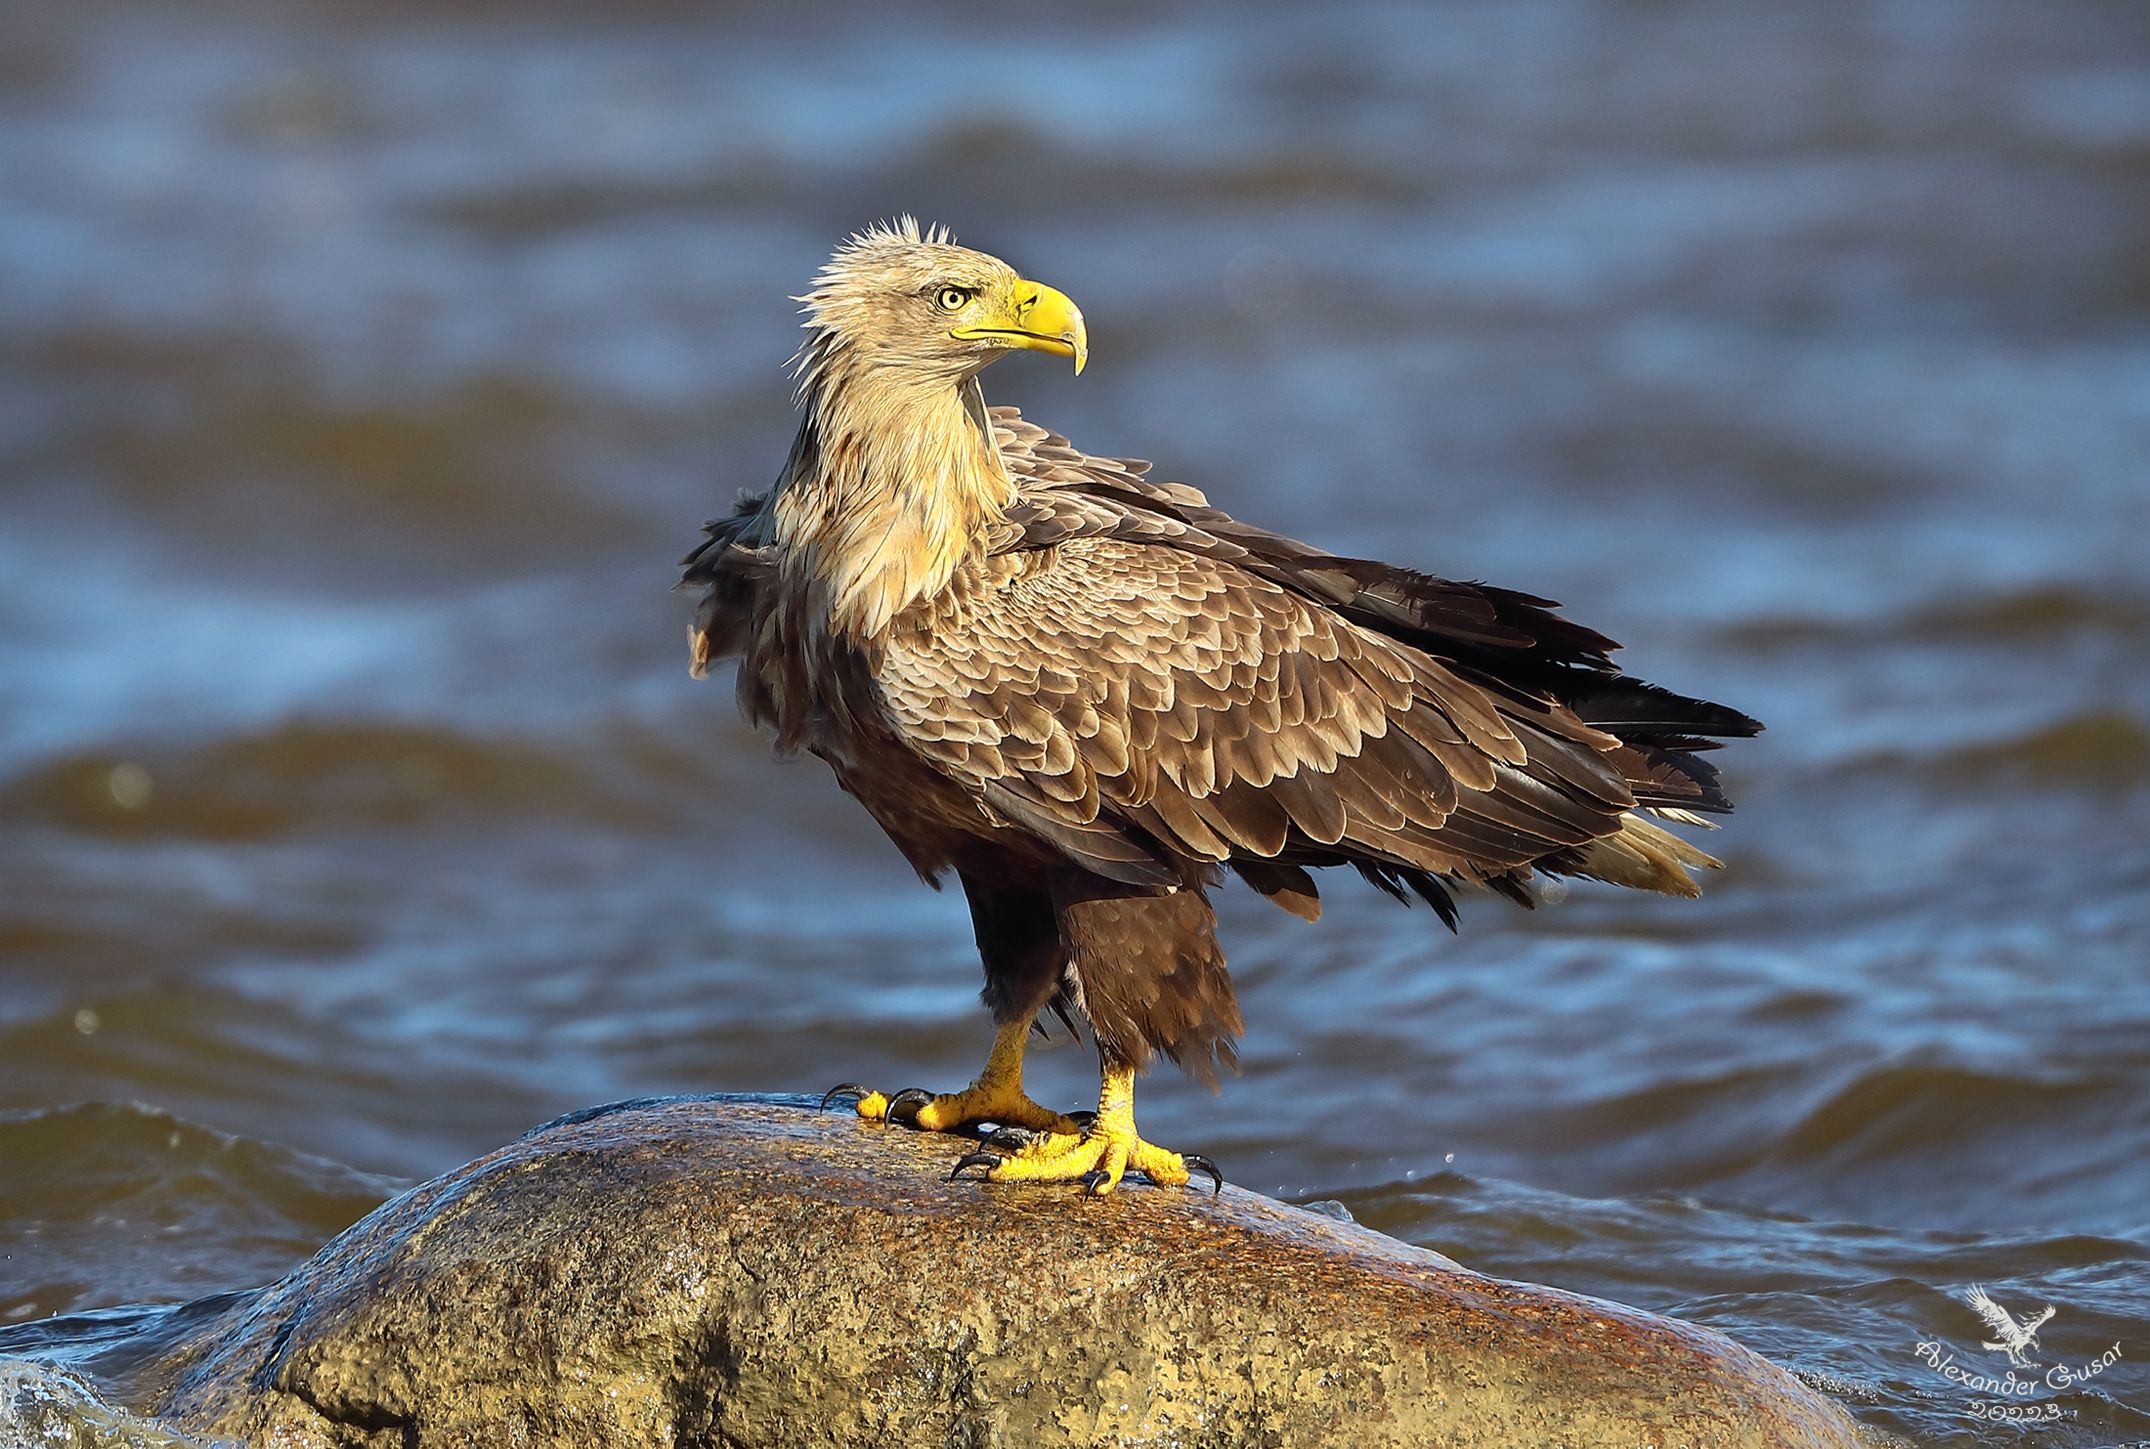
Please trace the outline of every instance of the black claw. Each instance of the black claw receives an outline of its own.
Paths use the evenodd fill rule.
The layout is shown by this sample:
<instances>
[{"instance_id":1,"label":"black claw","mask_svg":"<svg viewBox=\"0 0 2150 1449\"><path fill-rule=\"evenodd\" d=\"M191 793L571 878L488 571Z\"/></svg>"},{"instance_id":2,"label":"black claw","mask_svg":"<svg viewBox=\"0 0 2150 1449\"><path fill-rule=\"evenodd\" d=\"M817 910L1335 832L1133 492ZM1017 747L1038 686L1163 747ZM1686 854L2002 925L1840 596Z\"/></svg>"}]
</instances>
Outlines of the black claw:
<instances>
[{"instance_id":1,"label":"black claw","mask_svg":"<svg viewBox=\"0 0 2150 1449\"><path fill-rule=\"evenodd\" d=\"M1191 1174L1197 1171L1206 1173L1213 1178L1213 1197L1221 1197L1221 1187L1225 1184L1220 1171L1212 1161L1205 1156L1197 1154L1182 1154L1182 1161Z\"/></svg>"},{"instance_id":2,"label":"black claw","mask_svg":"<svg viewBox=\"0 0 2150 1449\"><path fill-rule=\"evenodd\" d=\"M833 1087L824 1096L821 1102L821 1108L826 1110L840 1097L849 1096L855 1099L862 1099L869 1094L869 1089L860 1084L847 1082Z\"/></svg>"},{"instance_id":3,"label":"black claw","mask_svg":"<svg viewBox=\"0 0 2150 1449\"><path fill-rule=\"evenodd\" d=\"M915 1121L918 1110L933 1100L933 1094L919 1087L910 1087L901 1090L889 1099L885 1112L887 1120L909 1122ZM898 1107L905 1104L911 1105L912 1109L907 1115L899 1115Z\"/></svg>"},{"instance_id":4,"label":"black claw","mask_svg":"<svg viewBox=\"0 0 2150 1449\"><path fill-rule=\"evenodd\" d=\"M1079 1110L1065 1114L1077 1127L1081 1131L1086 1132L1095 1124L1097 1113L1087 1110Z\"/></svg>"},{"instance_id":5,"label":"black claw","mask_svg":"<svg viewBox=\"0 0 2150 1449\"><path fill-rule=\"evenodd\" d=\"M1006 1160L995 1152L977 1151L965 1155L956 1162L951 1170L948 1180L952 1181L961 1176L965 1169L975 1166L983 1166L989 1171Z\"/></svg>"},{"instance_id":6,"label":"black claw","mask_svg":"<svg viewBox=\"0 0 2150 1449\"><path fill-rule=\"evenodd\" d=\"M1018 1152L1030 1145L1036 1135L1018 1127L1004 1126L987 1135L983 1140L986 1145L1007 1152Z\"/></svg>"},{"instance_id":7,"label":"black claw","mask_svg":"<svg viewBox=\"0 0 2150 1449\"><path fill-rule=\"evenodd\" d=\"M1097 1196L1102 1194L1111 1181L1111 1175L1103 1169L1094 1169L1082 1175L1080 1180L1087 1196Z\"/></svg>"}]
</instances>

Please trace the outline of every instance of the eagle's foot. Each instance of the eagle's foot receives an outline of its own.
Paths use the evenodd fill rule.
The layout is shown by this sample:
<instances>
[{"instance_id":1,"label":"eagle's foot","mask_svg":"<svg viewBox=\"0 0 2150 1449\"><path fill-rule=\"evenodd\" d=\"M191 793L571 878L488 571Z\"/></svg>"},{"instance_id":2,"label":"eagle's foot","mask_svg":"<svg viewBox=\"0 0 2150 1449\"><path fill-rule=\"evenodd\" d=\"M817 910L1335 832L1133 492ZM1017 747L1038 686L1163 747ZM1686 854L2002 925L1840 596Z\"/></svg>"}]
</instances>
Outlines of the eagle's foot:
<instances>
[{"instance_id":1,"label":"eagle's foot","mask_svg":"<svg viewBox=\"0 0 2150 1449\"><path fill-rule=\"evenodd\" d=\"M1159 1186L1186 1186L1196 1170L1213 1178L1213 1192L1221 1192L1222 1175L1209 1159L1197 1154L1179 1154L1156 1146L1132 1133L1093 1128L1080 1134L1049 1134L1015 1147L1010 1154L985 1149L963 1156L951 1170L951 1179L972 1167L984 1167L986 1180L997 1182L1079 1182L1090 1196L1111 1194L1131 1169Z\"/></svg>"},{"instance_id":2,"label":"eagle's foot","mask_svg":"<svg viewBox=\"0 0 2150 1449\"><path fill-rule=\"evenodd\" d=\"M884 1099L876 1092L861 1098L857 1110L862 1117L869 1117L869 1105L878 1109L872 1116L930 1131L952 1132L983 1123L1047 1134L1073 1134L1081 1129L1072 1118L1035 1103L1017 1084L981 1079L962 1091L950 1094L934 1094L913 1086Z\"/></svg>"},{"instance_id":3,"label":"eagle's foot","mask_svg":"<svg viewBox=\"0 0 2150 1449\"><path fill-rule=\"evenodd\" d=\"M824 1109L846 1095L854 1098L858 1117L871 1121L892 1121L929 1131L956 1132L985 1122L1038 1133L1075 1134L1083 1130L1076 1118L1047 1109L1030 1098L1022 1086L1022 1052L1029 1025L1028 1020L1003 1025L984 1069L968 1088L953 1094L932 1094L921 1088L908 1088L889 1096L854 1083L841 1084L823 1097Z\"/></svg>"},{"instance_id":4,"label":"eagle's foot","mask_svg":"<svg viewBox=\"0 0 2150 1449\"><path fill-rule=\"evenodd\" d=\"M953 1166L951 1179L979 1166L988 1181L1080 1182L1091 1196L1112 1193L1130 1169L1161 1186L1185 1186L1195 1170L1211 1176L1214 1192L1221 1192L1222 1175L1207 1157L1170 1152L1146 1141L1137 1134L1132 1113L1133 1068L1109 1065L1102 1085L1098 1112L1082 1130L1032 1135L1003 1132L992 1134L983 1149L967 1154Z\"/></svg>"}]
</instances>

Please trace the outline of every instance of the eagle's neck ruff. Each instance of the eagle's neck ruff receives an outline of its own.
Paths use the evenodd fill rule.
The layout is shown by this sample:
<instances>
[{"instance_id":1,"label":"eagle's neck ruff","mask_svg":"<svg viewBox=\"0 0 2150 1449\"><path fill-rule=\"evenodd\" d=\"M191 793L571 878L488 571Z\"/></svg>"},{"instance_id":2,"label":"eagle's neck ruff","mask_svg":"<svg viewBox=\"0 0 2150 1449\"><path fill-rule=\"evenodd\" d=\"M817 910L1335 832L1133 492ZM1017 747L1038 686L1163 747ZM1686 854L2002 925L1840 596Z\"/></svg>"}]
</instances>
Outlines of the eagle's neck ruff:
<instances>
[{"instance_id":1,"label":"eagle's neck ruff","mask_svg":"<svg viewBox=\"0 0 2150 1449\"><path fill-rule=\"evenodd\" d=\"M945 590L964 558L978 548L985 528L1014 498L1014 484L997 450L976 378L925 380L893 368L832 366L826 366L802 388L805 415L775 499L776 536L786 576L816 600L830 632L857 640L872 639L912 604Z\"/></svg>"}]
</instances>

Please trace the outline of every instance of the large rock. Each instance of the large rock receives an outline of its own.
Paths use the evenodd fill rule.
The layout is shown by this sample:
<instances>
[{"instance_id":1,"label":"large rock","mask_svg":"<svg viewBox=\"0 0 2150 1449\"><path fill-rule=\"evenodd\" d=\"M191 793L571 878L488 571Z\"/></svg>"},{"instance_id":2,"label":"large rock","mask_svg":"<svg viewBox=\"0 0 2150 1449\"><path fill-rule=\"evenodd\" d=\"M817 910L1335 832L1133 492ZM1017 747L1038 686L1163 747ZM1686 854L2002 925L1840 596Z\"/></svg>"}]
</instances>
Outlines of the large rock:
<instances>
[{"instance_id":1,"label":"large rock","mask_svg":"<svg viewBox=\"0 0 2150 1449\"><path fill-rule=\"evenodd\" d=\"M945 1181L958 1143L771 1098L631 1102L565 1119L383 1206L284 1281L196 1317L149 1375L157 1412L196 1434L287 1446L536 1445L603 1446L1054 1445L1313 1446L1856 1446L1862 1441L1842 1410L1721 1335L1592 1299L1478 1276L1431 1252L1250 1194L1128 1188L1101 1200L1057 1189Z\"/></svg>"}]
</instances>

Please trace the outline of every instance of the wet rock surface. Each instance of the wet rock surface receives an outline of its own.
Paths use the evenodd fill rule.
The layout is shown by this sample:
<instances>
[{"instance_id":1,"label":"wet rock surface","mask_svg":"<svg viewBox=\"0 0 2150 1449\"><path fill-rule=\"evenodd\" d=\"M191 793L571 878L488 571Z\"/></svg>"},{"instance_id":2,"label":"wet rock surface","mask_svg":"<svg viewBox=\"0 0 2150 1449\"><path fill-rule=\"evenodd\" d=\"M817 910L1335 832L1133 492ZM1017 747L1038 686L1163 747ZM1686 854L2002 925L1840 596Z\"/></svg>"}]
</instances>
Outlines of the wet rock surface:
<instances>
[{"instance_id":1,"label":"wet rock surface","mask_svg":"<svg viewBox=\"0 0 2150 1449\"><path fill-rule=\"evenodd\" d=\"M1719 1334L1592 1299L1490 1279L1366 1229L1227 1187L1221 1197L1130 1184L1113 1197L945 1180L958 1140L859 1122L791 1098L698 1098L624 1103L563 1119L385 1204L280 1283L187 1312L131 1377L131 1398L192 1435L291 1446L506 1444L598 1446L1126 1445L1763 1446L1852 1446L1863 1442L1842 1409Z\"/></svg>"}]
</instances>

